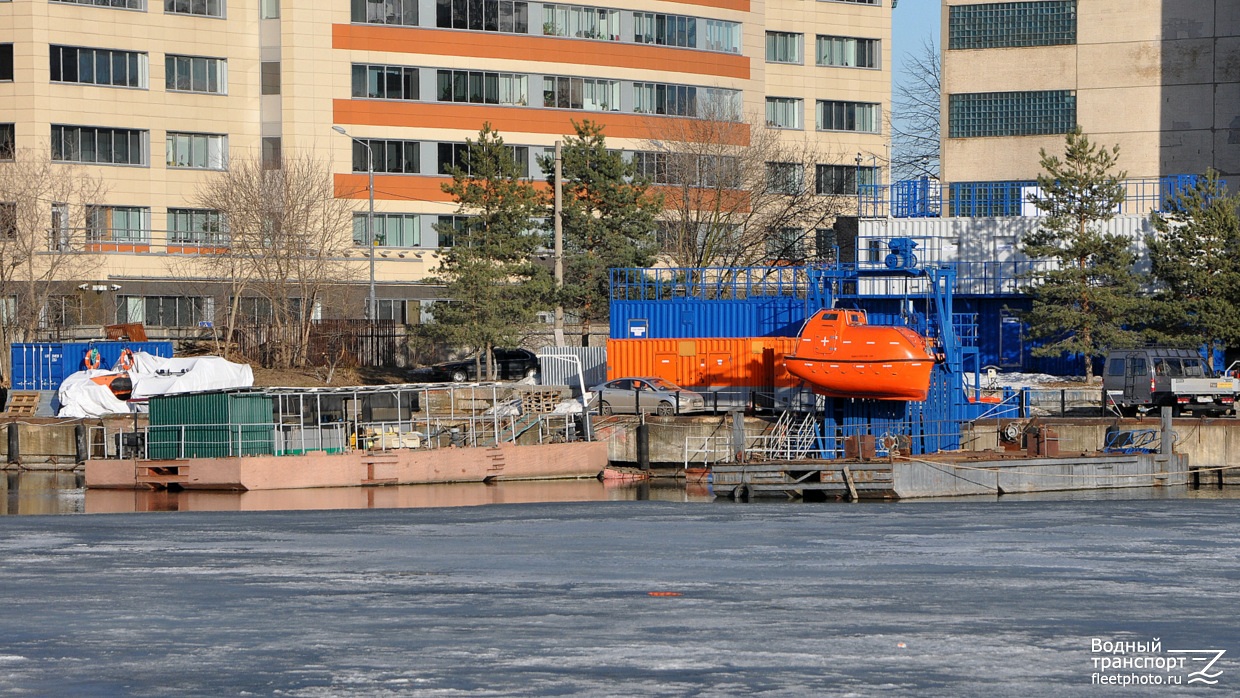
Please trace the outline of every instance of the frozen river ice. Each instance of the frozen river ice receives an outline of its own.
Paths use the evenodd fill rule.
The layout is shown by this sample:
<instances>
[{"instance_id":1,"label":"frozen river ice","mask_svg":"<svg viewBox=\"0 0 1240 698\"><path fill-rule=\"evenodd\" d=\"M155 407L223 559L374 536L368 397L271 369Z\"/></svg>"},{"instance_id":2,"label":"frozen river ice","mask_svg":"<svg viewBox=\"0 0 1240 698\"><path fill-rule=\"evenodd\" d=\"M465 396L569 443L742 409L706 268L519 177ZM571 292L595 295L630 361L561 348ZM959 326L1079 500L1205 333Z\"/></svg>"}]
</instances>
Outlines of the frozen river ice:
<instances>
[{"instance_id":1,"label":"frozen river ice","mask_svg":"<svg viewBox=\"0 0 1240 698\"><path fill-rule=\"evenodd\" d=\"M1049 501L1005 499L846 506L651 502L535 503L469 508L0 517L0 694L97 696L240 695L329 696L786 696L903 694L998 696L1077 696L1098 690L1092 640L1161 641L1162 657L1171 649L1225 649L1213 694L1240 692L1240 501L1233 499L1118 499ZM1211 689L1198 686L1110 689L1109 695L1164 695Z\"/></svg>"}]
</instances>

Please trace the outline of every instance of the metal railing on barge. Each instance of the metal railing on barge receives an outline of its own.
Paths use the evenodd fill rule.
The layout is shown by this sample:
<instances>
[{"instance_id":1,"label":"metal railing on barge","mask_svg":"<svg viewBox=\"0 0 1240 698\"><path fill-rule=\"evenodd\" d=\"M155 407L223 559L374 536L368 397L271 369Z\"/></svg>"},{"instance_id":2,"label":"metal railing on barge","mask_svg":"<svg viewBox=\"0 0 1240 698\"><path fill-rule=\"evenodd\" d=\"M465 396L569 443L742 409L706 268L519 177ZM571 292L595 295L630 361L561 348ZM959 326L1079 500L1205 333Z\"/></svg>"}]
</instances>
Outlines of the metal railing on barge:
<instances>
[{"instance_id":1,"label":"metal railing on barge","mask_svg":"<svg viewBox=\"0 0 1240 698\"><path fill-rule=\"evenodd\" d=\"M521 397L522 388L495 383L468 384L410 384L340 388L269 388L232 393L271 404L270 420L211 420L211 409L182 410L192 423L169 423L154 413L148 426L91 427L89 437L91 458L135 458L157 460L258 455L293 456L312 452L339 453L357 450L430 449L449 447L490 447L502 443L548 443L580 440L586 436L579 422L580 414L528 410ZM206 393L179 397L192 400Z\"/></svg>"}]
</instances>

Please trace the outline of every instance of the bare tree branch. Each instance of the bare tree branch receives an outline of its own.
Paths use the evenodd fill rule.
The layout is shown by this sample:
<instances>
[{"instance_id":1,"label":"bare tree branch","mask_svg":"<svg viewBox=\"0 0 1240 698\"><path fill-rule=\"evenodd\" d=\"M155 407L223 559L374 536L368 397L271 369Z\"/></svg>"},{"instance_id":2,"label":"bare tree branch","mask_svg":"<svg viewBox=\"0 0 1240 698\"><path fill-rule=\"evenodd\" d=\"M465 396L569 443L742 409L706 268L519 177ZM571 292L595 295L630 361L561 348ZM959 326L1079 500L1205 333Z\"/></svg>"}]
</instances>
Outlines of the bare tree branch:
<instances>
[{"instance_id":1,"label":"bare tree branch","mask_svg":"<svg viewBox=\"0 0 1240 698\"><path fill-rule=\"evenodd\" d=\"M815 164L835 162L830 154L820 152L811 140L795 140L779 130L767 128L763 117L743 120L723 107L706 106L704 115L676 120L671 128L661 119L658 133L646 142L647 151L639 154L638 174L649 178L663 194L665 207L661 220L661 253L670 264L683 267L763 265L774 263L800 263L816 254L813 243L815 230L833 225L834 218L848 209L846 196L815 193Z\"/></svg>"},{"instance_id":2,"label":"bare tree branch","mask_svg":"<svg viewBox=\"0 0 1240 698\"><path fill-rule=\"evenodd\" d=\"M938 179L940 173L941 60L939 52L931 37L925 37L918 53L905 56L900 75L895 85L889 123L893 146L892 163L893 181L926 178Z\"/></svg>"},{"instance_id":3,"label":"bare tree branch","mask_svg":"<svg viewBox=\"0 0 1240 698\"><path fill-rule=\"evenodd\" d=\"M3 361L7 364L10 344L15 341L29 341L35 339L52 295L65 292L65 284L93 275L101 265L100 257L90 253L87 238L87 207L104 203L105 189L102 181L80 166L52 162L45 149L17 150L12 161L0 162L0 338L3 344Z\"/></svg>"},{"instance_id":4,"label":"bare tree branch","mask_svg":"<svg viewBox=\"0 0 1240 698\"><path fill-rule=\"evenodd\" d=\"M271 364L282 367L306 365L311 326L317 308L330 288L358 278L360 271L343 258L354 245L352 233L353 208L348 200L336 198L329 165L311 153L285 153L280 169L266 169L259 158L233 157L227 173L204 182L196 197L197 206L220 211L226 226L226 244L199 256L196 261L215 276L228 280L231 295L227 326L234 329L241 319L240 300L245 294L259 297L269 309L273 335L281 344L271 355Z\"/></svg>"}]
</instances>

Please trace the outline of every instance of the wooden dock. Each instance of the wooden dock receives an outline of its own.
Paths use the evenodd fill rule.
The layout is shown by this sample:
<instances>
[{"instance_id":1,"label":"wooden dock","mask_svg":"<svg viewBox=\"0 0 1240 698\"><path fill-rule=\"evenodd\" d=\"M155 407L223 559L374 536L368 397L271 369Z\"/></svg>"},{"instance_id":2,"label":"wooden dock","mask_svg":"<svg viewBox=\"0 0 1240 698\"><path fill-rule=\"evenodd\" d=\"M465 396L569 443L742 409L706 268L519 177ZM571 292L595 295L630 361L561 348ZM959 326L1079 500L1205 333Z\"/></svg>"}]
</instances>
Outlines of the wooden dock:
<instances>
[{"instance_id":1,"label":"wooden dock","mask_svg":"<svg viewBox=\"0 0 1240 698\"><path fill-rule=\"evenodd\" d=\"M1013 457L987 452L959 452L921 457L901 457L873 460L812 460L792 462L756 462L714 465L712 474L715 495L745 501L753 498L770 497L814 500L833 499L891 499L1145 487L1158 487L1189 484L1191 473L1184 455L1087 453L1055 457Z\"/></svg>"}]
</instances>

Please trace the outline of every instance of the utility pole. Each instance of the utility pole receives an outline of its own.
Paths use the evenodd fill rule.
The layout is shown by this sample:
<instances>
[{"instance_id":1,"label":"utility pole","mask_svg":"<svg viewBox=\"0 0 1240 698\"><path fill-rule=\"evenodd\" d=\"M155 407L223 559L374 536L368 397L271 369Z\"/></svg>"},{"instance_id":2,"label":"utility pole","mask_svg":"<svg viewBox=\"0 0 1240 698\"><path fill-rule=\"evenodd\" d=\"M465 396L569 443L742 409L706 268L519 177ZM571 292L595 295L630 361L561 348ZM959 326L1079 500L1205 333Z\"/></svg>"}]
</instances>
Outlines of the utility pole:
<instances>
[{"instance_id":1,"label":"utility pole","mask_svg":"<svg viewBox=\"0 0 1240 698\"><path fill-rule=\"evenodd\" d=\"M366 241L368 249L367 253L369 261L369 288L367 305L365 311L367 320L373 321L377 319L377 303L375 285L375 241L374 218L374 165L373 152L369 141L360 139L348 134L346 130L339 126L332 126L332 130L349 138L355 143L366 148L367 154L368 189L367 236Z\"/></svg>"},{"instance_id":2,"label":"utility pole","mask_svg":"<svg viewBox=\"0 0 1240 698\"><path fill-rule=\"evenodd\" d=\"M560 347L565 346L564 330L564 309L559 295L562 291L564 283L563 254L562 205L562 141L556 140L554 148L554 177L555 181L554 196L554 274L557 297L554 321L554 336L555 346Z\"/></svg>"}]
</instances>

